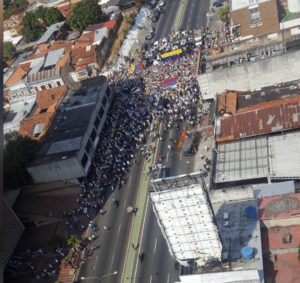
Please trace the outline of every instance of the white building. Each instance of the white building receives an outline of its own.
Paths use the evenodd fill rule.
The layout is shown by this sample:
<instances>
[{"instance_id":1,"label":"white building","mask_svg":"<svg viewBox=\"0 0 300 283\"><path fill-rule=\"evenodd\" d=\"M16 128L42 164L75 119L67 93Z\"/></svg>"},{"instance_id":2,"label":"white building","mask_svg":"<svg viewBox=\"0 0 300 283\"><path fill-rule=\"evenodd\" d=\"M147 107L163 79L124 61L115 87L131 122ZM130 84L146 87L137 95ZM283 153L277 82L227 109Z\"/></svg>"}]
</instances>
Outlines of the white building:
<instances>
[{"instance_id":1,"label":"white building","mask_svg":"<svg viewBox=\"0 0 300 283\"><path fill-rule=\"evenodd\" d=\"M222 247L217 228L214 222L214 217L205 191L199 173L192 173L194 174L155 180L151 183L154 190L150 195L152 202L154 211L157 217L157 221L168 244L170 252L182 265L187 265L189 260L194 260L200 267L211 261L221 261Z\"/></svg>"}]
</instances>

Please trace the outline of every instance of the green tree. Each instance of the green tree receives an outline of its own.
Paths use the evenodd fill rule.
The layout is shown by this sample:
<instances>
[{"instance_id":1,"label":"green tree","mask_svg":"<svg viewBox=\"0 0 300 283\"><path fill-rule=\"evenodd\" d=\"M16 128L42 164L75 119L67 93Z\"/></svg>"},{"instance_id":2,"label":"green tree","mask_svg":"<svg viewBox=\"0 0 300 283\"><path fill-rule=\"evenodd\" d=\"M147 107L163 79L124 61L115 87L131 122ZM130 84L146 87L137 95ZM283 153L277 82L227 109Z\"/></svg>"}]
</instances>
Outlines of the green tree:
<instances>
[{"instance_id":1,"label":"green tree","mask_svg":"<svg viewBox=\"0 0 300 283\"><path fill-rule=\"evenodd\" d=\"M229 5L224 5L224 6L220 8L219 13L219 14L221 21L226 22L228 23L229 21Z\"/></svg>"},{"instance_id":2,"label":"green tree","mask_svg":"<svg viewBox=\"0 0 300 283\"><path fill-rule=\"evenodd\" d=\"M79 31L83 31L89 25L104 22L110 18L107 15L102 12L101 8L98 4L98 0L82 0L81 2L77 3L68 19L68 23L73 30Z\"/></svg>"},{"instance_id":3,"label":"green tree","mask_svg":"<svg viewBox=\"0 0 300 283\"><path fill-rule=\"evenodd\" d=\"M26 166L34 159L39 148L39 143L33 140L28 137L24 137L20 136L17 132L13 132L5 135L5 142L6 142L3 153L4 157L4 188L12 190L17 188L23 186L31 184L31 179L29 175L26 170Z\"/></svg>"},{"instance_id":4,"label":"green tree","mask_svg":"<svg viewBox=\"0 0 300 283\"><path fill-rule=\"evenodd\" d=\"M37 18L43 21L45 20L47 11L48 9L42 6L40 6L33 12L36 14Z\"/></svg>"},{"instance_id":5,"label":"green tree","mask_svg":"<svg viewBox=\"0 0 300 283\"><path fill-rule=\"evenodd\" d=\"M78 236L74 234L70 235L70 236L67 241L68 246L72 247L70 248L75 248L76 246L80 241Z\"/></svg>"},{"instance_id":6,"label":"green tree","mask_svg":"<svg viewBox=\"0 0 300 283\"><path fill-rule=\"evenodd\" d=\"M44 20L46 26L49 26L56 23L64 21L64 18L62 14L57 8L53 7L47 9L46 14Z\"/></svg>"},{"instance_id":7,"label":"green tree","mask_svg":"<svg viewBox=\"0 0 300 283\"><path fill-rule=\"evenodd\" d=\"M3 54L5 59L11 60L15 57L16 53L16 49L12 43L13 42L4 42L3 47Z\"/></svg>"},{"instance_id":8,"label":"green tree","mask_svg":"<svg viewBox=\"0 0 300 283\"><path fill-rule=\"evenodd\" d=\"M28 42L32 42L40 38L41 37L45 30L45 29L39 22L39 17L37 13L35 12L29 12L24 16L23 23L23 29L22 27L21 33L23 36L25 41Z\"/></svg>"}]
</instances>

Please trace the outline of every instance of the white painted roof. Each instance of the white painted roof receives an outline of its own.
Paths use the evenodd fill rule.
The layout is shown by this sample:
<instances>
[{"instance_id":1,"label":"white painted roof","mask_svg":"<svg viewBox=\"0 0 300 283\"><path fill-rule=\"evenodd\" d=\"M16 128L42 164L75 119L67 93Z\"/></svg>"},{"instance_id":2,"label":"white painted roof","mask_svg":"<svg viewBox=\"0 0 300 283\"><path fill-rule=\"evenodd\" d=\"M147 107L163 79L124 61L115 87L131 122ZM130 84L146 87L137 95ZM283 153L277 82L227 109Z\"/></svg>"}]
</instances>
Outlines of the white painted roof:
<instances>
[{"instance_id":1,"label":"white painted roof","mask_svg":"<svg viewBox=\"0 0 300 283\"><path fill-rule=\"evenodd\" d=\"M271 136L269 138L269 143L270 165L270 174L271 178L291 178L300 179L300 132L294 132L296 133L291 133L283 135ZM299 114L297 119L300 119Z\"/></svg>"},{"instance_id":2,"label":"white painted roof","mask_svg":"<svg viewBox=\"0 0 300 283\"><path fill-rule=\"evenodd\" d=\"M239 270L241 271L221 272L208 273L198 274L186 275L180 276L180 283L214 283L219 282L217 283L239 282L244 282L259 283L261 282L259 276L258 271L256 270Z\"/></svg>"},{"instance_id":3,"label":"white painted roof","mask_svg":"<svg viewBox=\"0 0 300 283\"><path fill-rule=\"evenodd\" d=\"M213 216L208 203L205 193L200 184L195 184L187 186L153 193L150 194L154 209L161 227L166 238L172 253L180 261L184 261L190 259L196 259L199 265L204 265L209 258L220 259L222 247L220 242L216 225L213 222Z\"/></svg>"}]
</instances>

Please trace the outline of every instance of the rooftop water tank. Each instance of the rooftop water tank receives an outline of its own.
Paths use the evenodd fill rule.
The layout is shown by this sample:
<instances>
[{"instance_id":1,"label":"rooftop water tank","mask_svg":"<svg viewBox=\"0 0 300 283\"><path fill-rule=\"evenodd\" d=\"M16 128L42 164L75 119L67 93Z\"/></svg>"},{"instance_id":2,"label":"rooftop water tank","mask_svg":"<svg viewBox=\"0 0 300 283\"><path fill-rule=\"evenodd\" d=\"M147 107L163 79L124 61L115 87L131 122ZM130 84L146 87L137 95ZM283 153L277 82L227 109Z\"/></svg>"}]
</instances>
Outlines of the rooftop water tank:
<instances>
[{"instance_id":1,"label":"rooftop water tank","mask_svg":"<svg viewBox=\"0 0 300 283\"><path fill-rule=\"evenodd\" d=\"M300 0L289 0L287 1L288 3L288 10L293 13L296 13L300 12Z\"/></svg>"},{"instance_id":2,"label":"rooftop water tank","mask_svg":"<svg viewBox=\"0 0 300 283\"><path fill-rule=\"evenodd\" d=\"M253 220L257 218L257 215L256 208L252 206L248 206L245 210L246 215L248 219L253 219Z\"/></svg>"},{"instance_id":3,"label":"rooftop water tank","mask_svg":"<svg viewBox=\"0 0 300 283\"><path fill-rule=\"evenodd\" d=\"M254 248L247 246L243 247L241 250L241 254L244 260L249 261L253 259L254 257Z\"/></svg>"}]
</instances>

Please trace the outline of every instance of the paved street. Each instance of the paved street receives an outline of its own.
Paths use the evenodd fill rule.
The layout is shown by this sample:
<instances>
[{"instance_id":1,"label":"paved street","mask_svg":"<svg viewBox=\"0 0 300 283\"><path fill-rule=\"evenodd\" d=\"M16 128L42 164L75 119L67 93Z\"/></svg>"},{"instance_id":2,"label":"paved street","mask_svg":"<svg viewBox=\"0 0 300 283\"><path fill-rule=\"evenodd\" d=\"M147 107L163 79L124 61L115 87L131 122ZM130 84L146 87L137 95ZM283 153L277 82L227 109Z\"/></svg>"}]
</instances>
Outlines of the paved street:
<instances>
[{"instance_id":1,"label":"paved street","mask_svg":"<svg viewBox=\"0 0 300 283\"><path fill-rule=\"evenodd\" d=\"M126 213L126 206L134 206L137 198L137 190L139 186L142 169L142 162L139 164L133 165L128 175L128 179L127 183L120 191L116 190L111 196L105 205L103 211L107 210L106 214L104 215L99 214L96 219L99 229L96 233L100 235L95 241L95 244L100 244L101 246L98 250L94 251L93 256L82 265L78 278L83 277L90 277L101 276L118 270L118 274L104 279L104 282L120 282L129 238L132 221L134 216ZM112 203L112 197L120 201L119 208L115 207ZM103 225L112 227L109 231L104 231ZM89 279L89 283L98 282L100 281L96 279Z\"/></svg>"},{"instance_id":2,"label":"paved street","mask_svg":"<svg viewBox=\"0 0 300 283\"><path fill-rule=\"evenodd\" d=\"M156 41L169 35L173 31L177 31L177 29L184 30L198 29L201 27L205 27L207 22L206 14L209 8L209 0L166 0L165 12L161 14L160 18L158 22L153 25L156 29L154 38L148 42L152 43ZM175 23L177 19L178 23Z\"/></svg>"},{"instance_id":3,"label":"paved street","mask_svg":"<svg viewBox=\"0 0 300 283\"><path fill-rule=\"evenodd\" d=\"M206 15L209 9L209 0L187 0L187 2L185 10L183 15L182 18L180 29L183 30L187 30L198 29L202 27L206 27L207 22Z\"/></svg>"},{"instance_id":4,"label":"paved street","mask_svg":"<svg viewBox=\"0 0 300 283\"><path fill-rule=\"evenodd\" d=\"M151 206L150 200L148 200L147 209L140 248L140 252L145 252L145 258L143 263L138 262L133 282L139 283L146 282L158 283L161 282L173 282L180 279L178 278L179 272L175 270L175 261L170 255L166 241L163 237L159 227L154 213ZM167 167L170 176L181 174L185 174L192 171L195 156L189 157L184 156L182 150L170 152L167 147L172 144L169 138L174 138L178 140L181 133L174 128L165 134L164 141L159 143L158 153L157 156L164 156L163 165ZM182 127L187 125L182 123Z\"/></svg>"}]
</instances>

